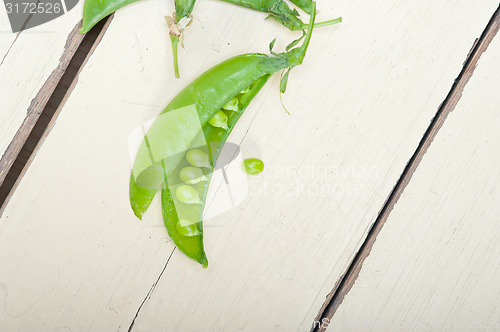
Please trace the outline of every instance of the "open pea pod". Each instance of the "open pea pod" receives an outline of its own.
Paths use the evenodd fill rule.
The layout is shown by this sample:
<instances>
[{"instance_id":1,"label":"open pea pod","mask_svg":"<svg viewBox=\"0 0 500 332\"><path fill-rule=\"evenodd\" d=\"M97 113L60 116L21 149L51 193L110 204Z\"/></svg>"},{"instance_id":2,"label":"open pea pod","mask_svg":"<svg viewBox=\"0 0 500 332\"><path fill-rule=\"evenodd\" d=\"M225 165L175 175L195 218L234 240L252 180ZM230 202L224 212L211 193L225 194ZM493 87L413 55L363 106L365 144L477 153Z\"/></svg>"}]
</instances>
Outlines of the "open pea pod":
<instances>
[{"instance_id":1,"label":"open pea pod","mask_svg":"<svg viewBox=\"0 0 500 332\"><path fill-rule=\"evenodd\" d=\"M206 267L208 263L204 250L203 243L202 214L210 177L209 173L204 182L192 183L190 179L183 179L180 173L188 164L213 170L221 148L243 111L249 104L271 75L281 70L290 69L302 63L311 38L315 16L315 2L307 32L302 45L283 53L261 54L245 54L231 58L209 69L180 92L167 106L148 132L141 146L147 152L138 152L130 182L130 203L135 214L140 218L147 209L158 189L162 192L162 209L164 221L169 235L181 252ZM200 150L199 137L192 128L201 128L202 135L207 151L197 151L198 157L192 155L192 150ZM160 120L161 116L173 114L169 121ZM203 152L209 156L208 161L203 161ZM162 174L164 179L161 184L159 180ZM197 115L197 124L193 115ZM179 131L177 127L187 129ZM162 131L168 133L161 136ZM169 153L161 152L167 149Z\"/></svg>"},{"instance_id":2,"label":"open pea pod","mask_svg":"<svg viewBox=\"0 0 500 332\"><path fill-rule=\"evenodd\" d=\"M165 131L170 131L166 120L176 119L177 121L168 125L177 125L182 128L191 128L183 121L191 116L162 118L152 126L141 146L134 167L139 173L137 177L132 174L130 181L130 201L135 214L140 218L147 209L157 190L161 190L162 213L167 232L181 252L206 267L208 263L203 246L203 231L202 220L204 205L213 169L224 143L235 126L238 120L252 100L265 84L271 75L267 74L259 78L246 89L231 100L237 99L238 103L231 111L223 109L219 111L226 115L226 128L213 126L207 122L203 128L202 133L205 140L205 145L196 142L196 136L192 131L179 135L176 131L172 132L175 139L167 139L159 144L150 144L150 141L158 141L155 139L156 123L164 127ZM174 142L178 146L193 148L195 150L203 149L207 155L207 161L195 166L204 166L208 171L204 180L193 184L189 181L190 187L194 188L202 204L188 204L181 202L176 197L176 191L186 186L178 176L184 167L194 167L185 160L188 149L182 153L172 153L178 163L174 169L167 162L161 163L160 173L164 175L164 183L158 183L159 176L150 160L158 160L142 154L141 150L149 151L149 155L153 156L158 153L158 147L166 147L165 141ZM178 109L181 113L189 113L189 106ZM150 171L145 171L143 165L150 163ZM205 151L204 147L209 147ZM189 143L192 138L193 142Z\"/></svg>"}]
</instances>

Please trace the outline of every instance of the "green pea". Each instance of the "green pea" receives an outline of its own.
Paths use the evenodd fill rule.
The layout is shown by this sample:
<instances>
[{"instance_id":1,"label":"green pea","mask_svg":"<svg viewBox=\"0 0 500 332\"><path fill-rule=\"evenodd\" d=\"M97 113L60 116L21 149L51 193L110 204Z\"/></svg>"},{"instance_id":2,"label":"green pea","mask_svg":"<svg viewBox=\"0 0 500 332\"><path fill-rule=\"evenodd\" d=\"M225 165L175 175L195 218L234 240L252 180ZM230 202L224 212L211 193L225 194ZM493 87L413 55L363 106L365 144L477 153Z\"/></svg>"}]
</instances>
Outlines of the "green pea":
<instances>
[{"instance_id":1,"label":"green pea","mask_svg":"<svg viewBox=\"0 0 500 332\"><path fill-rule=\"evenodd\" d=\"M264 170L264 164L262 160L255 158L247 158L249 159L245 159L243 164L245 172L250 175L256 175L260 173Z\"/></svg>"},{"instance_id":2,"label":"green pea","mask_svg":"<svg viewBox=\"0 0 500 332\"><path fill-rule=\"evenodd\" d=\"M225 106L223 106L224 111L225 110L239 112L239 101L237 97L233 97Z\"/></svg>"},{"instance_id":3,"label":"green pea","mask_svg":"<svg viewBox=\"0 0 500 332\"><path fill-rule=\"evenodd\" d=\"M222 128L227 131L229 129L227 125L228 118L226 114L222 111L219 111L207 122L211 125L215 127Z\"/></svg>"},{"instance_id":4,"label":"green pea","mask_svg":"<svg viewBox=\"0 0 500 332\"><path fill-rule=\"evenodd\" d=\"M249 92L252 88L253 84L249 86L245 89L240 92L241 95L243 95Z\"/></svg>"},{"instance_id":5,"label":"green pea","mask_svg":"<svg viewBox=\"0 0 500 332\"><path fill-rule=\"evenodd\" d=\"M180 185L176 190L176 196L179 201L186 204L203 204L203 202L201 201L197 190L192 187L188 185Z\"/></svg>"},{"instance_id":6,"label":"green pea","mask_svg":"<svg viewBox=\"0 0 500 332\"><path fill-rule=\"evenodd\" d=\"M182 235L188 237L199 235L201 235L201 233L196 224L198 223L194 223L194 224L187 220L183 219L181 219L177 225L176 227L178 232Z\"/></svg>"},{"instance_id":7,"label":"green pea","mask_svg":"<svg viewBox=\"0 0 500 332\"><path fill-rule=\"evenodd\" d=\"M182 168L179 174L179 178L185 183L190 184L196 184L203 181L207 181L207 179L203 172L200 168L189 166Z\"/></svg>"},{"instance_id":8,"label":"green pea","mask_svg":"<svg viewBox=\"0 0 500 332\"><path fill-rule=\"evenodd\" d=\"M205 167L210 168L211 166L209 162L209 159L207 154L201 150L197 149L190 149L186 154L186 159L189 164L196 167Z\"/></svg>"}]
</instances>

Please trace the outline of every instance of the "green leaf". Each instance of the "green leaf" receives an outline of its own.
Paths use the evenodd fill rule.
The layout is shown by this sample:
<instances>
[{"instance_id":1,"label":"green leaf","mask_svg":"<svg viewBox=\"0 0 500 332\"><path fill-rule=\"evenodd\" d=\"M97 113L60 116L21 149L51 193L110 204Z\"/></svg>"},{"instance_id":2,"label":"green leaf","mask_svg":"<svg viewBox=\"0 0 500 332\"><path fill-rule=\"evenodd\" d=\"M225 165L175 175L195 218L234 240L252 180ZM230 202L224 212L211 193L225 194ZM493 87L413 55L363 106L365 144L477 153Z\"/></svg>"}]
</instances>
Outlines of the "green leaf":
<instances>
[{"instance_id":1,"label":"green leaf","mask_svg":"<svg viewBox=\"0 0 500 332\"><path fill-rule=\"evenodd\" d=\"M303 34L301 37L296 40L295 40L286 46L286 50L287 52L292 48L298 44L306 35L306 34L305 30L302 30Z\"/></svg>"},{"instance_id":2,"label":"green leaf","mask_svg":"<svg viewBox=\"0 0 500 332\"><path fill-rule=\"evenodd\" d=\"M288 80L290 69L289 69L285 71L284 71L280 81L280 91L281 93L285 93L286 92Z\"/></svg>"},{"instance_id":3,"label":"green leaf","mask_svg":"<svg viewBox=\"0 0 500 332\"><path fill-rule=\"evenodd\" d=\"M276 39L275 37L269 45L269 47L270 53L274 53L273 50L276 40Z\"/></svg>"}]
</instances>

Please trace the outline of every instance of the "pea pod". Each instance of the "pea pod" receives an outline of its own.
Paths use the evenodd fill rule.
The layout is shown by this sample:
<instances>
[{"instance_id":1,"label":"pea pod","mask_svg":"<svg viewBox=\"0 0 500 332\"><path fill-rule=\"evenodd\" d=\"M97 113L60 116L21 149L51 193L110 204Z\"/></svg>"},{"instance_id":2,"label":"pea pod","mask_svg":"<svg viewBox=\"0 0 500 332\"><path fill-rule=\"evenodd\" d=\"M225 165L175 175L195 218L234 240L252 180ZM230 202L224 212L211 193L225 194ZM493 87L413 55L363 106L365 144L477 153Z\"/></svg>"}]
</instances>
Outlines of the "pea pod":
<instances>
[{"instance_id":1,"label":"pea pod","mask_svg":"<svg viewBox=\"0 0 500 332\"><path fill-rule=\"evenodd\" d=\"M187 222L186 227L179 227L182 223L178 215L174 196L168 185L161 189L162 214L167 231L170 237L174 242L178 249L187 256L196 261L206 268L209 264L204 250L203 239L203 227L202 223L203 207L198 205L195 212L198 222ZM229 130L225 131L224 129L215 127L208 125L204 127L203 132L208 142L212 142L217 144L211 144L211 149L210 158L214 164L226 140L242 113L232 112L228 116ZM241 104L242 110L246 108L253 98L260 90L271 75L265 75L253 84L253 89L241 99ZM202 193L201 200L205 201L212 172L208 173L207 179L199 189ZM150 193L149 199L153 199L154 193ZM191 235L186 236L186 232L191 232ZM168 182L168 178L164 181ZM135 189L131 188L131 191Z\"/></svg>"},{"instance_id":2,"label":"pea pod","mask_svg":"<svg viewBox=\"0 0 500 332\"><path fill-rule=\"evenodd\" d=\"M221 0L229 3L255 10L268 13L269 14L268 18L273 18L287 28L292 31L304 30L308 26L300 20L298 11L290 8L285 1L281 0ZM309 14L311 14L312 0L292 0L292 2ZM340 17L336 19L317 23L313 27L320 27L334 24L342 22Z\"/></svg>"},{"instance_id":3,"label":"pea pod","mask_svg":"<svg viewBox=\"0 0 500 332\"><path fill-rule=\"evenodd\" d=\"M138 0L85 0L83 11L82 28L78 31L82 34L86 33L96 24L105 17L113 13L117 10L121 8Z\"/></svg>"},{"instance_id":4,"label":"pea pod","mask_svg":"<svg viewBox=\"0 0 500 332\"><path fill-rule=\"evenodd\" d=\"M283 69L290 69L302 63L311 38L315 16L315 4L313 1L313 9L307 33L301 46L292 49L287 52L268 55L260 54L245 54L231 58L211 68L187 86L169 103L160 116L182 111L181 115L171 119L179 119L173 122L157 119L149 131L139 149L130 183L130 200L133 211L140 218L147 209L156 193L160 188L163 217L168 233L180 251L206 268L208 262L204 251L202 223L203 205L187 203L196 202L196 197L192 200L184 198L187 193L191 198L193 190L184 188L186 193L181 192L180 203L173 188L182 181L178 180L180 170L190 165L185 157L189 148L198 146L187 142L195 141L194 135L189 129L184 133L177 133L173 127L188 128L185 123L189 123L189 117L182 114L195 110L201 127L212 170L223 145L241 115L271 75ZM158 144L163 149L185 151L172 160L153 158L149 161L150 165L144 160L153 155L155 148L150 138L156 136L156 128L163 129L157 131L165 134ZM144 174L153 173L159 167L162 171L165 180L161 184L152 182L152 186L145 186L137 180ZM211 174L207 174L207 179L192 186L197 191L202 202L205 201ZM227 128L213 126L208 122L219 112L223 112L227 118L225 123ZM239 99L238 112L224 110L225 106L235 98ZM191 229L179 232L179 222L191 218ZM182 211L182 218L178 217Z\"/></svg>"}]
</instances>

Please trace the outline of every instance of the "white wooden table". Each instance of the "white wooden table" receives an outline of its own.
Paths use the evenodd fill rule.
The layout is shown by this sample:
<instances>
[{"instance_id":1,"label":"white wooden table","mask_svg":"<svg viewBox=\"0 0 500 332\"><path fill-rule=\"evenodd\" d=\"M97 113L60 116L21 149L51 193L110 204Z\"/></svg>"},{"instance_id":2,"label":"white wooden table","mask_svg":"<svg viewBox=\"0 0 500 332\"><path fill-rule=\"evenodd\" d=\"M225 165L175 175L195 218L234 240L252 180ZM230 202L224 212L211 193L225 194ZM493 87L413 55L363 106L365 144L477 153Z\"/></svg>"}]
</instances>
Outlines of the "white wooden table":
<instances>
[{"instance_id":1,"label":"white wooden table","mask_svg":"<svg viewBox=\"0 0 500 332\"><path fill-rule=\"evenodd\" d=\"M199 1L193 13L195 22L186 29L185 49L180 49L181 80L173 79L168 31L163 17L172 13L174 4L161 0L146 0L131 5L117 12L74 82L49 129L0 216L0 331L236 331L308 331L314 327L321 330L412 330L478 328L500 328L499 268L497 164L500 144L498 99L500 43L498 35L481 58L456 107L440 129L426 152L376 238L370 231L413 155L429 125L448 94L477 38L481 36L498 5L498 1L447 0L410 2L318 1L318 20L343 15L343 24L315 30L305 63L291 72L287 93L283 97L290 116L280 107L278 74L271 79L243 115L229 140L240 145L243 155L263 159L267 168L261 175L249 178L250 194L239 207L205 221L205 244L210 266L205 270L176 251L163 226L159 203L156 199L141 222L133 215L128 202L129 163L127 140L132 130L161 111L182 88L209 67L233 55L249 52L266 52L269 42L276 36L278 50L295 36L261 14L216 1ZM59 25L39 27L56 32L33 35L33 43L19 44L27 30L17 37L5 32L0 35L0 60L6 54L5 47L13 45L0 69L0 149L24 144L16 135L35 97L51 95L42 86L58 65L66 40L75 41L74 28L80 20L81 7L59 19ZM37 48L35 42L46 46L45 58L28 66L21 56L10 58L11 53L26 54ZM365 256L358 276L350 267L359 252ZM362 251L367 240L374 243L369 256Z\"/></svg>"},{"instance_id":2,"label":"white wooden table","mask_svg":"<svg viewBox=\"0 0 500 332\"><path fill-rule=\"evenodd\" d=\"M0 120L0 184L4 179L27 138L38 119L50 96L67 67L82 38L77 32L78 24L81 14L81 7L73 10L55 20L34 28L14 34L11 32L9 22L3 6L0 15L0 99L1 103Z\"/></svg>"}]
</instances>

